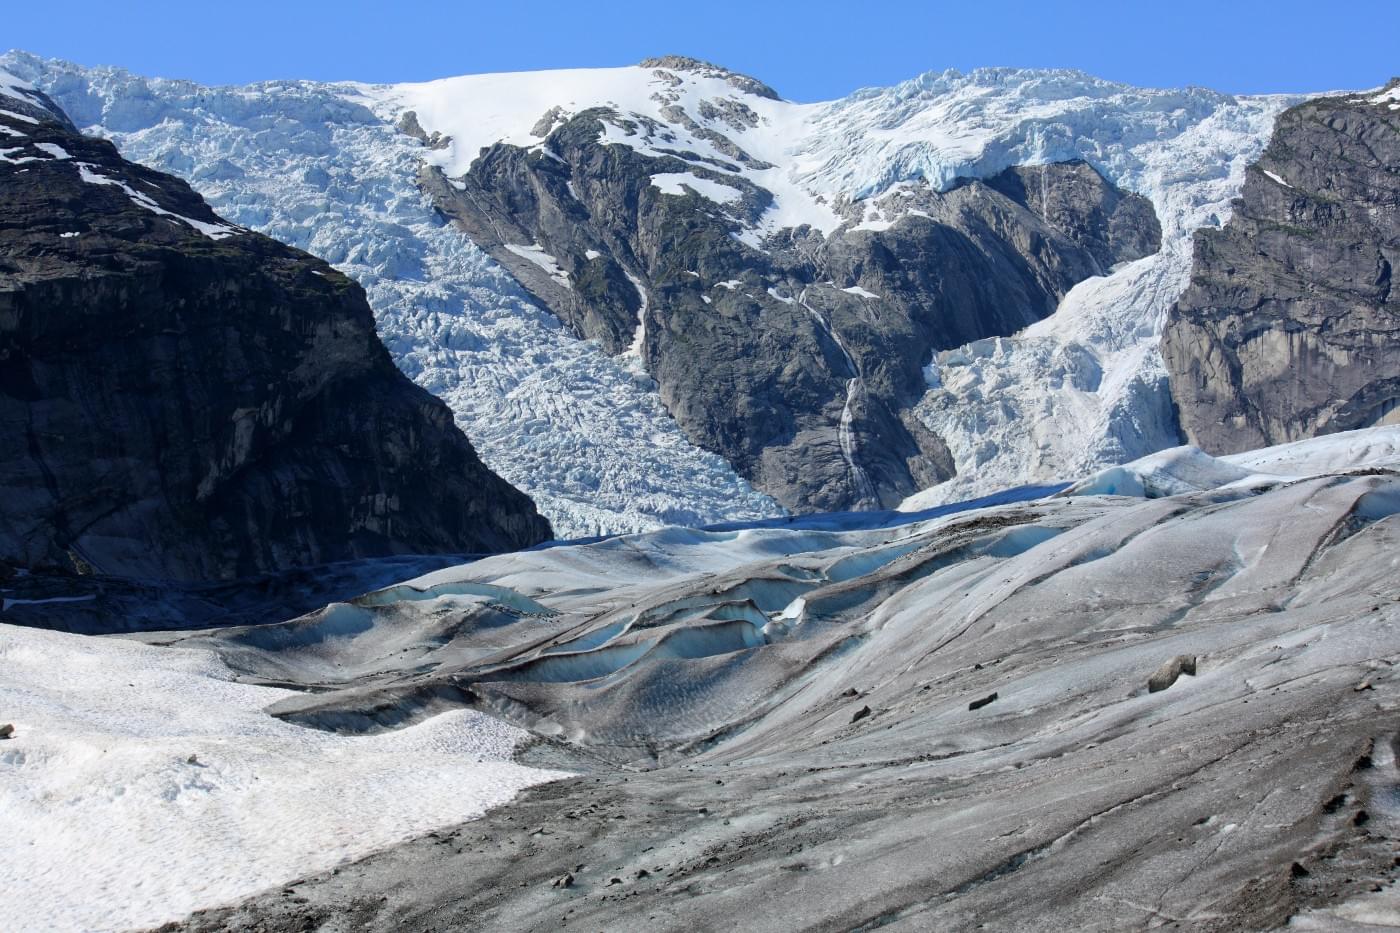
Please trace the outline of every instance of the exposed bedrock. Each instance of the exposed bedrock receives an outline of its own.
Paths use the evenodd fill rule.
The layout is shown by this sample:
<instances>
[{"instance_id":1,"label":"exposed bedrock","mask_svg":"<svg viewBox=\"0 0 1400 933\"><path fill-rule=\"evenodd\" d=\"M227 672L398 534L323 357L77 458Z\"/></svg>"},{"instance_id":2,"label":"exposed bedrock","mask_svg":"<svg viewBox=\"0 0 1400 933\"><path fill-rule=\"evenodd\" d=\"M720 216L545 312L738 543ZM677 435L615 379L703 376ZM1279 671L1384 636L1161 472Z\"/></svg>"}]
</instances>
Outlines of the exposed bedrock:
<instances>
[{"instance_id":1,"label":"exposed bedrock","mask_svg":"<svg viewBox=\"0 0 1400 933\"><path fill-rule=\"evenodd\" d=\"M1149 201L1116 189L1081 162L1010 169L991 179L966 181L945 192L905 185L875 202L840 205L849 220L828 236L805 225L760 240L755 228L774 196L737 170L763 168L722 132L701 126L676 104L667 118L698 134L728 161L668 148L666 126L595 108L566 119L549 114L536 129L541 144L527 148L501 143L484 149L463 178L450 178L426 164L419 179L438 207L581 336L598 340L611 354L634 354L658 385L663 401L693 442L728 459L739 473L792 509L812 510L892 507L911 493L949 477L954 467L944 443L917 423L908 410L925 390L921 369L935 352L992 335L1007 335L1051 313L1068 288L1117 262L1149 254L1159 247L1160 230ZM862 224L865 208L876 207L894 220ZM730 120L757 119L736 111Z\"/></svg>"},{"instance_id":2,"label":"exposed bedrock","mask_svg":"<svg viewBox=\"0 0 1400 933\"><path fill-rule=\"evenodd\" d=\"M361 287L317 258L223 222L184 182L125 161L106 141L84 137L40 94L4 98L5 157L0 160L0 438L0 562L26 568L181 581L212 581L346 559L400 554L502 551L549 538L550 529L527 498L484 467L444 405L397 372L377 334Z\"/></svg>"},{"instance_id":3,"label":"exposed bedrock","mask_svg":"<svg viewBox=\"0 0 1400 933\"><path fill-rule=\"evenodd\" d=\"M1282 113L1264 156L1250 169L1232 218L1223 229L1197 232L1191 285L1170 313L1161 345L1182 427L1189 441L1213 453L1225 453L1377 424L1396 423L1400 389L1400 297L1392 288L1393 271L1400 257L1400 88L1394 81L1386 94L1320 98Z\"/></svg>"}]
</instances>

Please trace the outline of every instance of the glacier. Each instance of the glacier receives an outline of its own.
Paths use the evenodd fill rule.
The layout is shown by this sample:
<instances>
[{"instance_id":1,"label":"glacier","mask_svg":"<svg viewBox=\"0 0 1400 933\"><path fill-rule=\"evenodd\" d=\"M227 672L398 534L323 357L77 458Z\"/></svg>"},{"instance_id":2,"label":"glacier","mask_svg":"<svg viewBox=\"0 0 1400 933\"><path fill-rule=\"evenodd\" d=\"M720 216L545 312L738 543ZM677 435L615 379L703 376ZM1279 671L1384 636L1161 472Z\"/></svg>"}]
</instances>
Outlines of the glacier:
<instances>
[{"instance_id":1,"label":"glacier","mask_svg":"<svg viewBox=\"0 0 1400 933\"><path fill-rule=\"evenodd\" d=\"M1109 142L1095 134L1116 123L1102 111L1121 114L1122 98L1083 108L1054 144L1041 139L1037 159L1085 158L1116 183L1151 199L1162 226L1162 249L1155 254L1080 283L1066 295L1053 315L1010 337L989 339L938 354L930 369L930 389L917 408L920 419L948 443L959 475L913 496L901 508L916 510L1019 483L1033 483L1079 475L1103 465L1123 463L1180 442L1159 345L1167 311L1188 284L1194 229L1223 225L1230 217L1230 201L1238 196L1247 166L1264 150L1276 116L1298 99L1281 95L1236 98L1200 91L1182 96L1196 105L1173 110L1172 92L1163 92L1153 133L1138 127L1119 127ZM994 156L987 170L1021 154Z\"/></svg>"},{"instance_id":2,"label":"glacier","mask_svg":"<svg viewBox=\"0 0 1400 933\"><path fill-rule=\"evenodd\" d=\"M1016 484L1056 482L1177 444L1178 434L1157 346L1165 313L1188 280L1193 229L1225 222L1249 162L1263 150L1276 115L1298 98L1284 95L1237 97L1203 89L1141 89L1071 71L1004 68L931 72L894 87L866 89L834 102L794 103L712 65L670 70L633 67L467 76L401 86L283 81L232 88L211 88L10 53L0 64L52 94L80 125L113 139L129 157L187 178L226 218L319 254L365 285L386 343L405 373L448 402L489 466L533 496L564 538L780 515L781 507L749 486L722 460L685 440L635 358L613 359L572 336L481 250L435 216L413 180L423 162L460 175L483 147L498 141L539 146L541 125L595 106L615 111L604 130L610 143L693 153L708 164L730 159L686 114L706 112L755 159L729 168L773 194L773 204L743 237L754 245L785 227L890 224L901 214L899 190L915 184L942 190L963 178L989 176L1010 166L1083 158L1115 184L1150 198L1163 227L1162 251L1078 284L1052 316L1019 333L936 353L916 416L948 444L958 475L909 499L911 510L985 495ZM435 142L428 147L394 127L409 111Z\"/></svg>"},{"instance_id":3,"label":"glacier","mask_svg":"<svg viewBox=\"0 0 1400 933\"><path fill-rule=\"evenodd\" d=\"M355 87L299 82L272 82L245 88L213 89L182 81L148 80L114 68L85 69L10 52L0 66L22 78L31 74L84 131L112 139L126 157L187 179L224 218L325 258L365 287L382 339L404 373L448 404L487 466L531 496L562 539L784 514L780 506L739 478L723 459L689 444L648 382L586 341L575 339L552 315L538 307L504 270L436 215L414 182L421 146L359 103Z\"/></svg>"},{"instance_id":4,"label":"glacier","mask_svg":"<svg viewBox=\"0 0 1400 933\"><path fill-rule=\"evenodd\" d=\"M1334 875L1341 894L1309 901L1290 887L1261 901L1302 905L1327 916L1357 895L1393 914L1397 888L1371 885L1393 869L1395 668L1400 642L1395 536L1400 532L1400 426L1384 426L1220 458L1182 447L1112 468L1058 493L920 513L853 513L707 530L674 528L510 554L431 572L284 623L94 639L0 624L0 707L17 732L0 746L0 832L13 930L146 926L244 898L242 919L217 911L194 921L195 929L522 927L641 925L664 896L678 926L701 927L738 910L746 928L783 930L837 917L909 916L908 928L964 928L968 914L997 928L1123 928L1122 898L1138 898L1193 928L1231 917L1252 930L1250 886L1304 863L1314 881ZM1154 669L1185 654L1193 667L1165 692L1147 689ZM565 871L578 875L567 894L550 884ZM782 906L768 915L749 912L756 900Z\"/></svg>"}]
</instances>

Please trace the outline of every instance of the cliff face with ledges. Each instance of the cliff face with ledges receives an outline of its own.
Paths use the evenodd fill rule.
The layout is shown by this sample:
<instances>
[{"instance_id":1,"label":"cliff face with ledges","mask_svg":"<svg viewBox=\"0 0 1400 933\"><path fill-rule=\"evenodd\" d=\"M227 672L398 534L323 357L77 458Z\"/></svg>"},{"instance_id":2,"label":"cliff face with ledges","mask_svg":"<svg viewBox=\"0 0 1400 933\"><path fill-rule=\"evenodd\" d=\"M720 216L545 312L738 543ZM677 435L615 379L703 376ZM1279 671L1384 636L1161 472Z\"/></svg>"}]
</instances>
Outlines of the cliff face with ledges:
<instances>
[{"instance_id":1,"label":"cliff face with ledges","mask_svg":"<svg viewBox=\"0 0 1400 933\"><path fill-rule=\"evenodd\" d=\"M1392 269L1400 259L1400 81L1378 94L1322 98L1294 107L1279 118L1269 147L1250 171L1232 219L1224 229L1197 232L1191 285L1170 313L1162 345L1183 430L1190 441L1212 452L1231 452L1343 430L1396 422L1400 387L1400 300L1392 290Z\"/></svg>"}]
</instances>

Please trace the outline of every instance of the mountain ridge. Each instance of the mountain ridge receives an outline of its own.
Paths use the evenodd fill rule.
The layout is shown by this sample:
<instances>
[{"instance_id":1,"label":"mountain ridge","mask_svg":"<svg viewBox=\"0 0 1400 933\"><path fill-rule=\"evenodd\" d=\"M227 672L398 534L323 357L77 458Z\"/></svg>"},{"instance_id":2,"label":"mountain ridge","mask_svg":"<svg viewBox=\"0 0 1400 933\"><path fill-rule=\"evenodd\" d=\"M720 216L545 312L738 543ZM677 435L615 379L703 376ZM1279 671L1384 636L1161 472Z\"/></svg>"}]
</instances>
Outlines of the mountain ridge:
<instances>
[{"instance_id":1,"label":"mountain ridge","mask_svg":"<svg viewBox=\"0 0 1400 933\"><path fill-rule=\"evenodd\" d=\"M387 342L406 373L446 399L494 468L536 496L564 534L587 534L782 513L776 502L754 493L730 466L685 438L633 356L609 357L541 327L530 298L458 233L445 234L408 212L419 161L454 158L452 146L427 151L392 126L410 109L425 129L471 150L478 136L517 132L531 145L530 129L561 100L582 104L590 81L621 82L619 93L646 103L649 71L640 67L469 77L410 85L292 82L214 90L29 59L26 67L73 105L86 124L104 126L141 159L187 175L230 216L325 256L366 284ZM990 356L978 344L950 350L947 367L934 358L925 372L931 386L916 408L918 427L945 441L956 476L918 495L943 501L985 494L1018 481L1046 482L1171 445L1177 436L1153 332L1184 279L1183 231L1228 217L1228 203L1287 97L1237 97L1199 89L1141 90L1068 71L980 69L972 73L930 72L894 88L868 90L831 104L796 104L785 110L814 121L811 142L794 130L788 187L810 185L824 201L793 194L791 218L839 224L838 207L858 225L884 225L877 198L853 201L843 192L882 191L898 178L924 177L934 190L957 178L994 174L1012 165L1083 158L1115 184L1151 199L1163 226L1163 254L1080 284L1045 325L1002 339ZM506 124L459 112L474 128L464 135L401 94L448 92L453 86L475 89L463 100L498 104ZM329 120L324 132L305 122L296 134L251 119L255 107L293 119ZM1032 427L1031 410L1051 411L1059 432L1050 437ZM372 196L346 187L344 169L353 164ZM324 204L325 222L314 228L304 210ZM531 425L528 433L504 431L502 418ZM993 385L1012 387L1005 404L987 390ZM539 86L538 106L513 103ZM432 288L414 283L432 266ZM755 97L753 107L787 106Z\"/></svg>"}]
</instances>

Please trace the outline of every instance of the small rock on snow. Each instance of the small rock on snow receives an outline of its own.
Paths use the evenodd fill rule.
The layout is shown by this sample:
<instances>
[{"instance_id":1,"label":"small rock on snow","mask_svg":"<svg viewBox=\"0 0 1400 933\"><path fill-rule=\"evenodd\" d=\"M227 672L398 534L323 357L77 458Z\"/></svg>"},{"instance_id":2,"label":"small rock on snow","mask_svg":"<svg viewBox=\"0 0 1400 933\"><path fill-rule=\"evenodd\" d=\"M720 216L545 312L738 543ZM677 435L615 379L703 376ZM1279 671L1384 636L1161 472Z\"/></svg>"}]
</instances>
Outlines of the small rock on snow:
<instances>
[{"instance_id":1,"label":"small rock on snow","mask_svg":"<svg viewBox=\"0 0 1400 933\"><path fill-rule=\"evenodd\" d=\"M1149 692L1158 692L1172 686L1182 673L1193 676L1196 674L1196 657L1189 655L1178 655L1164 664L1150 677L1148 682Z\"/></svg>"}]
</instances>

